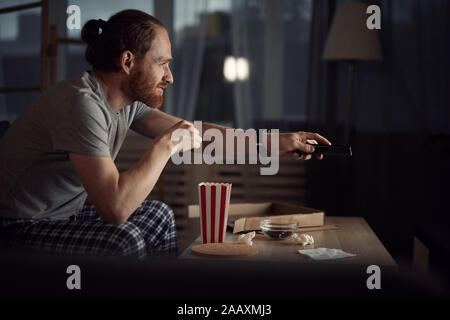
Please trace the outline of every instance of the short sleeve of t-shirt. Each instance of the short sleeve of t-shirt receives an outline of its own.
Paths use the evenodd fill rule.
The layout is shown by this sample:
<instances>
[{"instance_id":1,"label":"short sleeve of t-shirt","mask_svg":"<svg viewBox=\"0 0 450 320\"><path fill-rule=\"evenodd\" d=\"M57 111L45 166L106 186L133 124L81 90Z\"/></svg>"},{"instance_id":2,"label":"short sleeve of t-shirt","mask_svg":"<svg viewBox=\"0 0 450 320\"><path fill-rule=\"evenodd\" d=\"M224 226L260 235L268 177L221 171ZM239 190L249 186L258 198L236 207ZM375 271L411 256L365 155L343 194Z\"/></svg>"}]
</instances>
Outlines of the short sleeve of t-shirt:
<instances>
[{"instance_id":1,"label":"short sleeve of t-shirt","mask_svg":"<svg viewBox=\"0 0 450 320\"><path fill-rule=\"evenodd\" d=\"M99 106L97 101L87 95L77 95L71 97L70 102L65 101L67 107L54 110L51 114L47 115L47 128L51 138L54 152L58 150L96 156L110 156L110 150L108 142L108 127L107 120L110 116Z\"/></svg>"},{"instance_id":2,"label":"short sleeve of t-shirt","mask_svg":"<svg viewBox=\"0 0 450 320\"><path fill-rule=\"evenodd\" d=\"M135 104L136 105L134 117L132 123L138 122L139 120L143 119L146 115L152 111L152 108L143 103L139 101L136 101Z\"/></svg>"}]
</instances>

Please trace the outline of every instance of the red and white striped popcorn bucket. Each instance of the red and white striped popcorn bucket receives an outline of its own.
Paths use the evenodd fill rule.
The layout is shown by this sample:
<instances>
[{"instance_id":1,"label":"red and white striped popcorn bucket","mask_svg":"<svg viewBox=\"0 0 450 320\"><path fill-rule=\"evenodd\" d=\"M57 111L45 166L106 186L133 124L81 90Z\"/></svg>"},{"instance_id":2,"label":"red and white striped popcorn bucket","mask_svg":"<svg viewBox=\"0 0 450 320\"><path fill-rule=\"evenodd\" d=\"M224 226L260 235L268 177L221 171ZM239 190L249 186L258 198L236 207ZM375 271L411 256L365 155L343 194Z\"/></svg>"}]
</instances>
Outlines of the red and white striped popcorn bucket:
<instances>
[{"instance_id":1,"label":"red and white striped popcorn bucket","mask_svg":"<svg viewBox=\"0 0 450 320\"><path fill-rule=\"evenodd\" d=\"M205 183L203 182L198 185L200 214L201 231L202 243L220 243L224 241L227 224L232 183Z\"/></svg>"}]
</instances>

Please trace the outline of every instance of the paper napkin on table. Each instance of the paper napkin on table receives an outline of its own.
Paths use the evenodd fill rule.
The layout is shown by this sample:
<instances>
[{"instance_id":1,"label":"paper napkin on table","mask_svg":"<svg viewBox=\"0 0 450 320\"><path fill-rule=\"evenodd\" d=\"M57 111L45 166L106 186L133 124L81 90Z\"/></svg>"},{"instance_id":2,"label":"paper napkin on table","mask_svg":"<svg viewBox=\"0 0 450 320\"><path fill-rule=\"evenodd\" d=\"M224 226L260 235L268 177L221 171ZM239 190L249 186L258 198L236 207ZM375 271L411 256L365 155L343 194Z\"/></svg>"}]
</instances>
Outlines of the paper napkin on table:
<instances>
[{"instance_id":1,"label":"paper napkin on table","mask_svg":"<svg viewBox=\"0 0 450 320\"><path fill-rule=\"evenodd\" d=\"M304 246L314 244L314 239L311 235L307 234L301 234L293 233L291 236L292 239L298 242Z\"/></svg>"},{"instance_id":2,"label":"paper napkin on table","mask_svg":"<svg viewBox=\"0 0 450 320\"><path fill-rule=\"evenodd\" d=\"M255 237L256 233L255 231L244 234L240 235L239 236L237 240L238 243L245 243L250 246L254 245L252 239Z\"/></svg>"},{"instance_id":3,"label":"paper napkin on table","mask_svg":"<svg viewBox=\"0 0 450 320\"><path fill-rule=\"evenodd\" d=\"M318 248L314 248L316 249L310 249L298 250L299 253L302 254L306 255L315 260L321 260L336 259L348 257L356 256L356 254L348 253L340 249Z\"/></svg>"}]
</instances>

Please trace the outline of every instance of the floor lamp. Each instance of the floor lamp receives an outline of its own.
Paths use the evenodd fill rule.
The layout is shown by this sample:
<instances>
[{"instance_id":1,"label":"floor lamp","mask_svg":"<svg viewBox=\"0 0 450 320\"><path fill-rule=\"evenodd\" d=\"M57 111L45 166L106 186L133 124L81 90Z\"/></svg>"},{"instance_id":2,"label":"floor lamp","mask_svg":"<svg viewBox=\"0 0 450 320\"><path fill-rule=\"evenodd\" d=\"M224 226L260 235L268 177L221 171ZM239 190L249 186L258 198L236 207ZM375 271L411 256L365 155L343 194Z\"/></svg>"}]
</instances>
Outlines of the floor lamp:
<instances>
[{"instance_id":1,"label":"floor lamp","mask_svg":"<svg viewBox=\"0 0 450 320\"><path fill-rule=\"evenodd\" d=\"M358 61L382 61L382 55L378 33L376 29L370 31L366 25L366 21L369 16L366 11L368 5L360 2L349 2L343 4L336 10L328 36L323 54L322 59L328 61L341 61L348 62L347 104L346 113L346 119L344 139L344 145L350 144L350 128L352 124L353 106L353 91L354 85L355 63Z\"/></svg>"},{"instance_id":2,"label":"floor lamp","mask_svg":"<svg viewBox=\"0 0 450 320\"><path fill-rule=\"evenodd\" d=\"M346 108L344 134L344 145L351 145L353 141L351 133L351 129L353 120L353 99L355 66L357 61L382 61L382 55L378 33L376 29L370 31L365 24L369 16L366 12L368 5L358 2L348 2L343 4L336 10L328 36L323 54L322 59L328 61L342 61L348 63L347 103ZM341 213L346 214L351 213L349 206L352 202L348 200L348 192L351 193L352 187L350 183L352 175L351 164L352 159L344 160L339 171L340 175L339 179L342 184L339 188L340 197L339 200ZM357 156L357 150L355 150L354 154Z\"/></svg>"}]
</instances>

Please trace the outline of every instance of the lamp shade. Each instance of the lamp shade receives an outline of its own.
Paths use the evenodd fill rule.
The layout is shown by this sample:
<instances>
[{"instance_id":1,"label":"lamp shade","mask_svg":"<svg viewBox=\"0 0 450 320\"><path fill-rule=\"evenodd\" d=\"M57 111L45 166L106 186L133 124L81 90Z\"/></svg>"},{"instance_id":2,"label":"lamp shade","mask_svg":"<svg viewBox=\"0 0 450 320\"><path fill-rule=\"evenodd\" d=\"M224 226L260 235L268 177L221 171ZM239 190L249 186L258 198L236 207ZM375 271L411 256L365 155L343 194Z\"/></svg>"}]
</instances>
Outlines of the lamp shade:
<instances>
[{"instance_id":1,"label":"lamp shade","mask_svg":"<svg viewBox=\"0 0 450 320\"><path fill-rule=\"evenodd\" d=\"M366 12L368 5L357 2L349 2L341 5L337 10L333 18L332 24L329 32L322 58L325 60L351 60L378 61L382 60L382 55L378 33L376 29L371 30L367 28L366 21L369 16Z\"/></svg>"}]
</instances>

